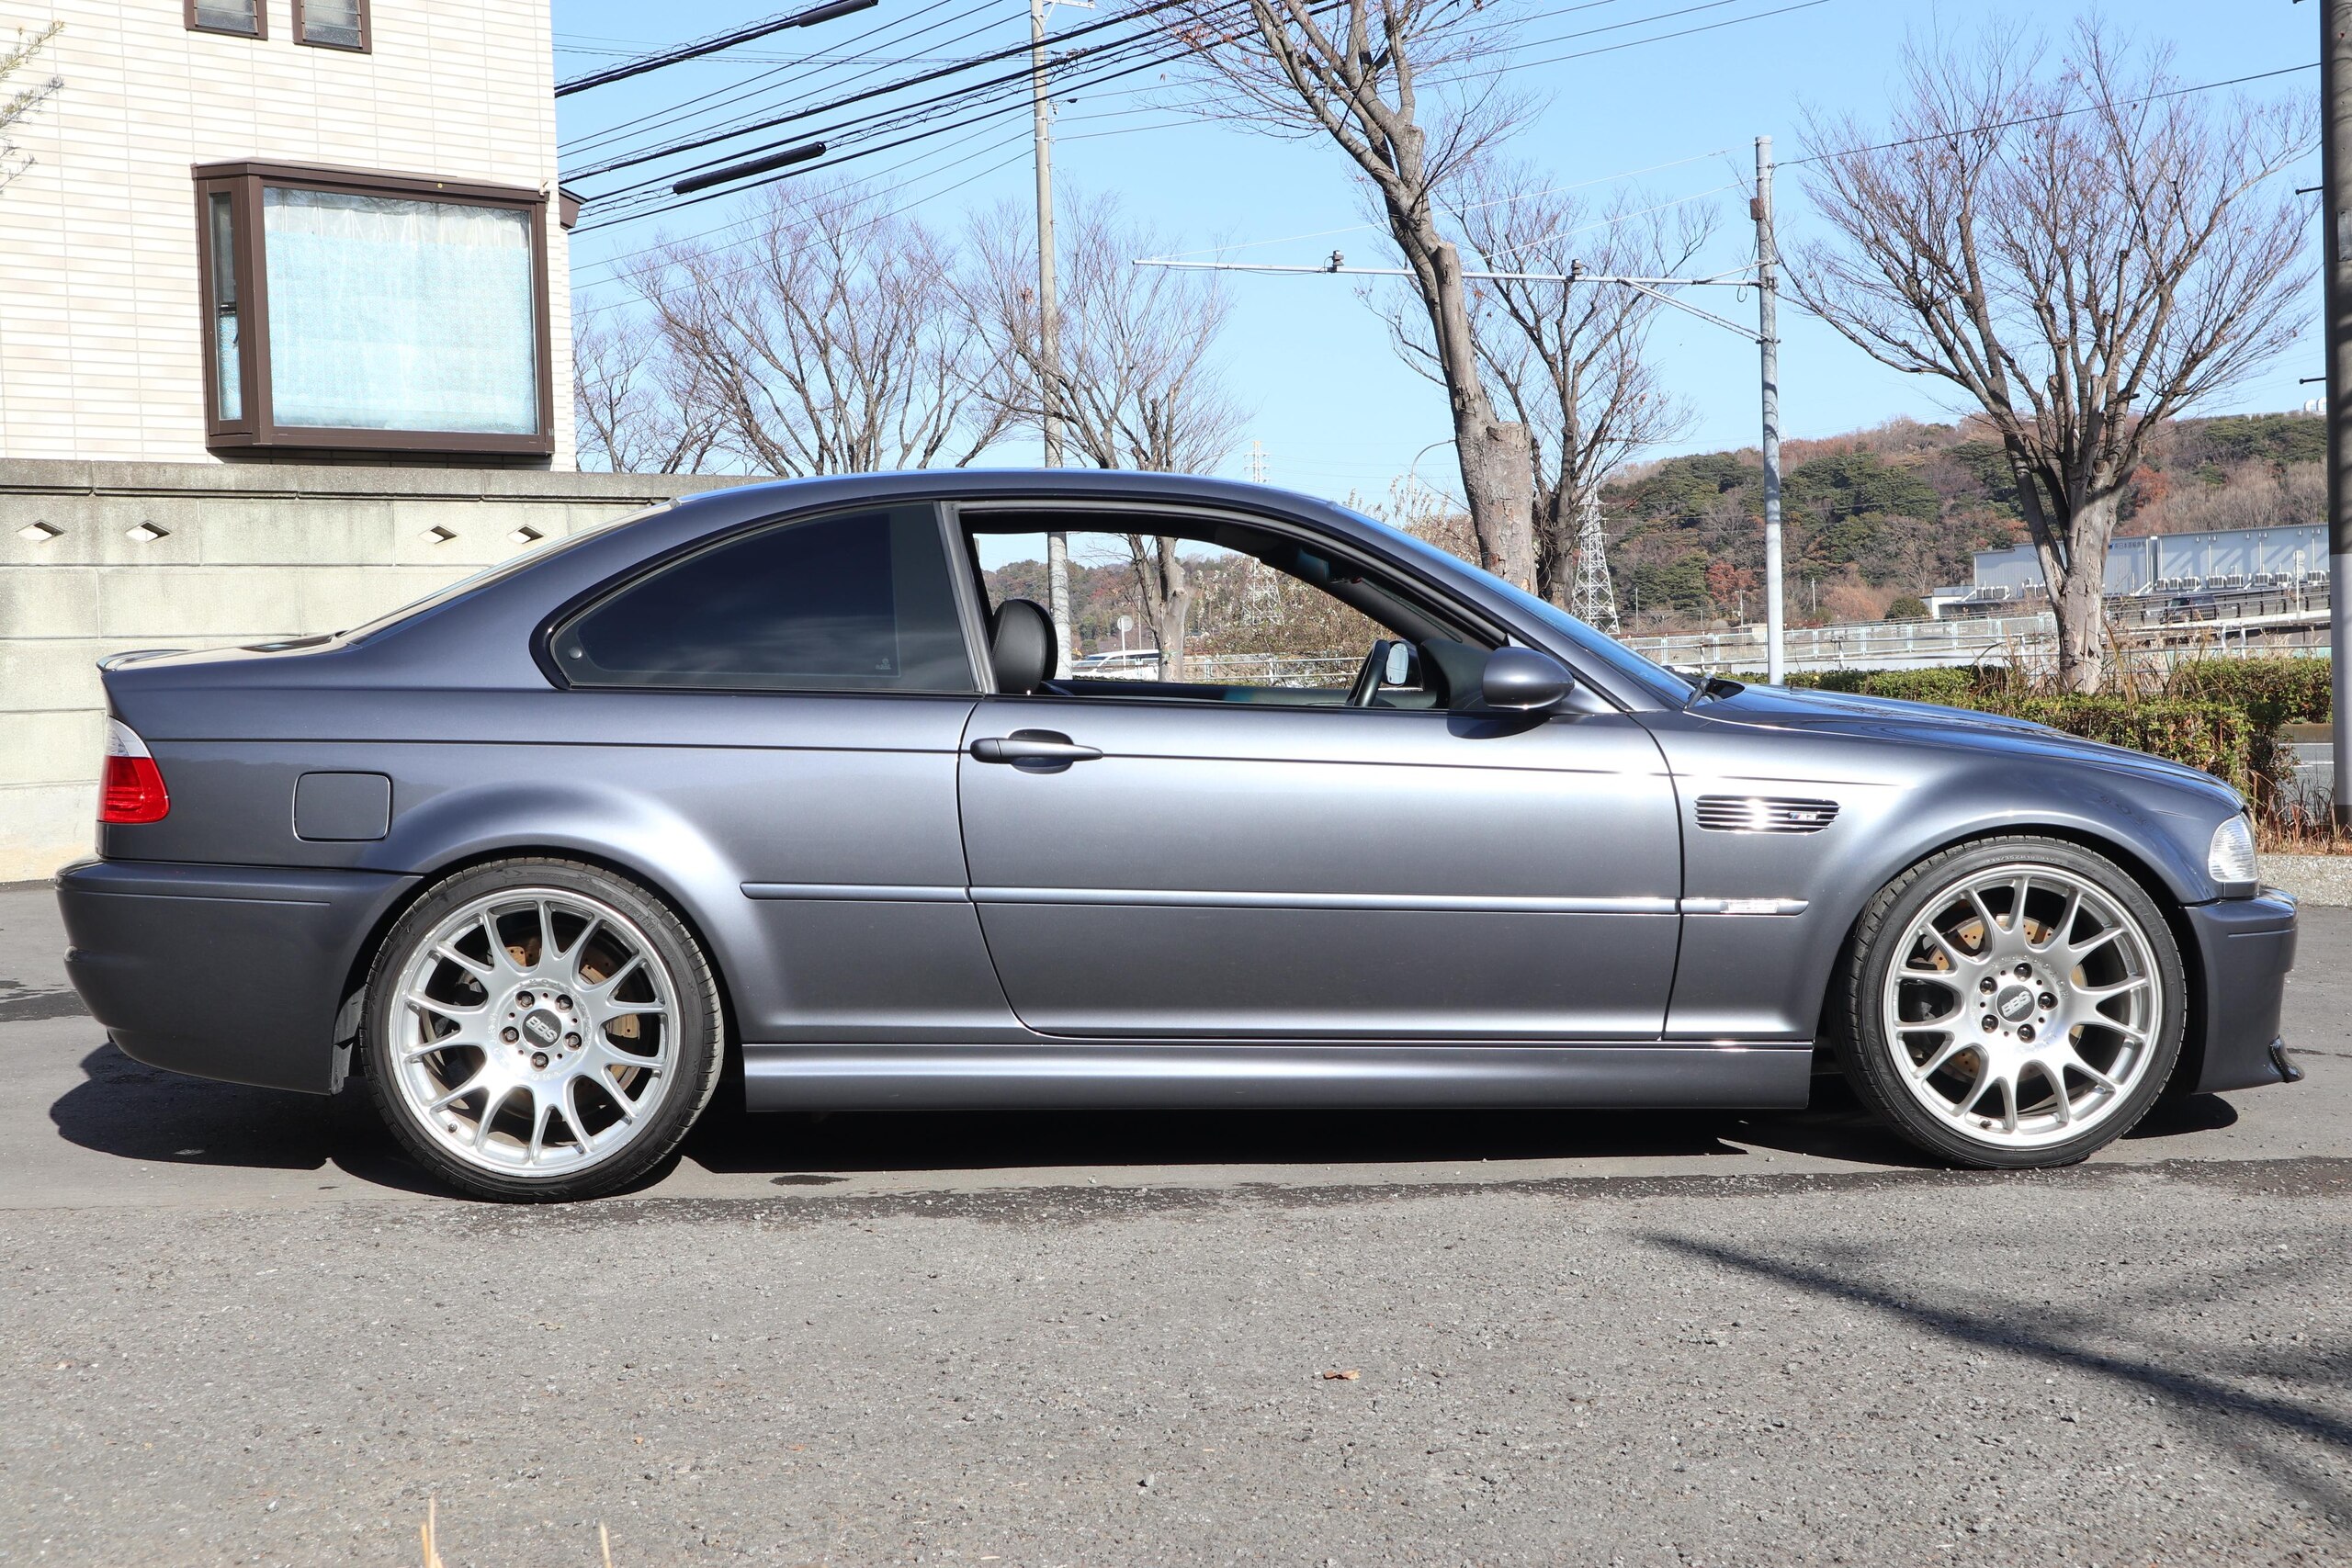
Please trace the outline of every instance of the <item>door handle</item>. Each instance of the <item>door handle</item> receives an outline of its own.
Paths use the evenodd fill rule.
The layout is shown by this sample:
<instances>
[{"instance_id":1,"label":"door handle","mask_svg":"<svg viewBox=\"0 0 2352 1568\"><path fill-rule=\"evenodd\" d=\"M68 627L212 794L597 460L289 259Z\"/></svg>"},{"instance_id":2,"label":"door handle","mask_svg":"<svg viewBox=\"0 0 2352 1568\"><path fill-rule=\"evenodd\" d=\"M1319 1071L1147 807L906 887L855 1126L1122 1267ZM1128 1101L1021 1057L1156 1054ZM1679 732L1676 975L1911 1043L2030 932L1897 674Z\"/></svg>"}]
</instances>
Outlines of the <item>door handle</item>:
<instances>
[{"instance_id":1,"label":"door handle","mask_svg":"<svg viewBox=\"0 0 2352 1568\"><path fill-rule=\"evenodd\" d=\"M970 751L975 760L984 762L1016 764L1027 762L1062 764L1102 758L1103 754L1099 749L1071 742L1067 737L1049 731L1023 729L1006 737L978 739L971 743Z\"/></svg>"}]
</instances>

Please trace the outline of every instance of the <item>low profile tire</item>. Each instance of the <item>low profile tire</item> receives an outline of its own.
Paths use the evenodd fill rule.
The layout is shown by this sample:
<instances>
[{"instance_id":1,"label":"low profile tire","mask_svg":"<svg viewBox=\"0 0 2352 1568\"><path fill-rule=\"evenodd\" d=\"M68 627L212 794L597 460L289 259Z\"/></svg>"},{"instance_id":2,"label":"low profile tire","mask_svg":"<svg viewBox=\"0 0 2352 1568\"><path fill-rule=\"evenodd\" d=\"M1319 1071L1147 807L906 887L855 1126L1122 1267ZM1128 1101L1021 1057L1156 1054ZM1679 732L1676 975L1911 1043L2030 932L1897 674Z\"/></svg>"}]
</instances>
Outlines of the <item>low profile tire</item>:
<instances>
[{"instance_id":1,"label":"low profile tire","mask_svg":"<svg viewBox=\"0 0 2352 1568\"><path fill-rule=\"evenodd\" d=\"M477 1197L513 1201L559 1201L596 1196L627 1187L669 1158L714 1093L723 1056L723 1020L714 974L695 939L668 907L639 885L594 865L552 858L519 858L473 866L432 889L401 917L374 958L360 1039L370 1095L380 1116L405 1149L447 1184Z\"/></svg>"},{"instance_id":2,"label":"low profile tire","mask_svg":"<svg viewBox=\"0 0 2352 1568\"><path fill-rule=\"evenodd\" d=\"M1842 1066L1863 1102L1915 1145L1951 1164L1985 1168L2042 1168L2077 1162L2135 1126L2163 1092L2180 1055L2188 988L2177 945L2161 909L2135 879L2108 859L2064 840L2016 835L1959 846L1921 861L1879 892L1858 922L1832 1016Z\"/></svg>"}]
</instances>

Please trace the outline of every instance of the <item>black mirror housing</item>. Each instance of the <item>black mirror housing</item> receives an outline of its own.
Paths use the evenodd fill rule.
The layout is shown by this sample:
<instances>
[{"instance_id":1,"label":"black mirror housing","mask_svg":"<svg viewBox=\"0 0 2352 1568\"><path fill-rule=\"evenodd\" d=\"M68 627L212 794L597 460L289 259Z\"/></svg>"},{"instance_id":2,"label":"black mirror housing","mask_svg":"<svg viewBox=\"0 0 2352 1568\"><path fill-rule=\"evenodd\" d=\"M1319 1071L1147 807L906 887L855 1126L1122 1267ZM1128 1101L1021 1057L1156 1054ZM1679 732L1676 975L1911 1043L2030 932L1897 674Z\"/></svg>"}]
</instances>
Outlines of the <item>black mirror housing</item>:
<instances>
[{"instance_id":1,"label":"black mirror housing","mask_svg":"<svg viewBox=\"0 0 2352 1568\"><path fill-rule=\"evenodd\" d=\"M1533 715L1547 713L1558 708L1577 684L1573 673L1555 658L1535 649L1506 647L1495 649L1487 658L1482 676L1482 700L1491 709Z\"/></svg>"}]
</instances>

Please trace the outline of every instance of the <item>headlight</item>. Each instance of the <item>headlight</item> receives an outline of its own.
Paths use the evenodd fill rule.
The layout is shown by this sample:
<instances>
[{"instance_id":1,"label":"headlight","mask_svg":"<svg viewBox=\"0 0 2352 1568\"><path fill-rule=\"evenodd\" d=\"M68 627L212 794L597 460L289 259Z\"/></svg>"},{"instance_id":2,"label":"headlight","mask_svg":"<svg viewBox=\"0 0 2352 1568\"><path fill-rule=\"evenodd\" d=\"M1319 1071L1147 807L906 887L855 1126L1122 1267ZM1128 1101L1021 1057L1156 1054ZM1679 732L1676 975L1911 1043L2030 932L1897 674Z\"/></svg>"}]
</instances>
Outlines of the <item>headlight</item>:
<instances>
[{"instance_id":1,"label":"headlight","mask_svg":"<svg viewBox=\"0 0 2352 1568\"><path fill-rule=\"evenodd\" d=\"M2222 884L2245 884L2256 882L2258 874L2254 835L2249 819L2244 814L2223 821L2214 831L2209 850L2208 867L2211 876Z\"/></svg>"}]
</instances>

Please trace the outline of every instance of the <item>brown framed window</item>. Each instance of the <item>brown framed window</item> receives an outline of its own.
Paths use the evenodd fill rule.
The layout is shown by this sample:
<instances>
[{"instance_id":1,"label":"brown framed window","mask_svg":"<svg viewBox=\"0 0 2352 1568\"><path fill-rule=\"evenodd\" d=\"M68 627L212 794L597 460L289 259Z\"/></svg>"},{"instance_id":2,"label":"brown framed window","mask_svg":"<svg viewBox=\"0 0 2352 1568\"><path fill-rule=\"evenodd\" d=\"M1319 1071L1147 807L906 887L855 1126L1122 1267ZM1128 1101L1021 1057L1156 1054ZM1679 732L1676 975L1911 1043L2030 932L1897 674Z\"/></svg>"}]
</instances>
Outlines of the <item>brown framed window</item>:
<instances>
[{"instance_id":1,"label":"brown framed window","mask_svg":"<svg viewBox=\"0 0 2352 1568\"><path fill-rule=\"evenodd\" d=\"M196 167L209 446L230 448L330 448L544 455L553 452L545 197L537 191L424 177L242 161Z\"/></svg>"},{"instance_id":2,"label":"brown framed window","mask_svg":"<svg viewBox=\"0 0 2352 1568\"><path fill-rule=\"evenodd\" d=\"M266 37L266 17L263 0L184 0L184 18L187 29L228 34L260 39Z\"/></svg>"},{"instance_id":3,"label":"brown framed window","mask_svg":"<svg viewBox=\"0 0 2352 1568\"><path fill-rule=\"evenodd\" d=\"M293 36L299 44L363 52L370 51L369 0L291 0Z\"/></svg>"}]
</instances>

